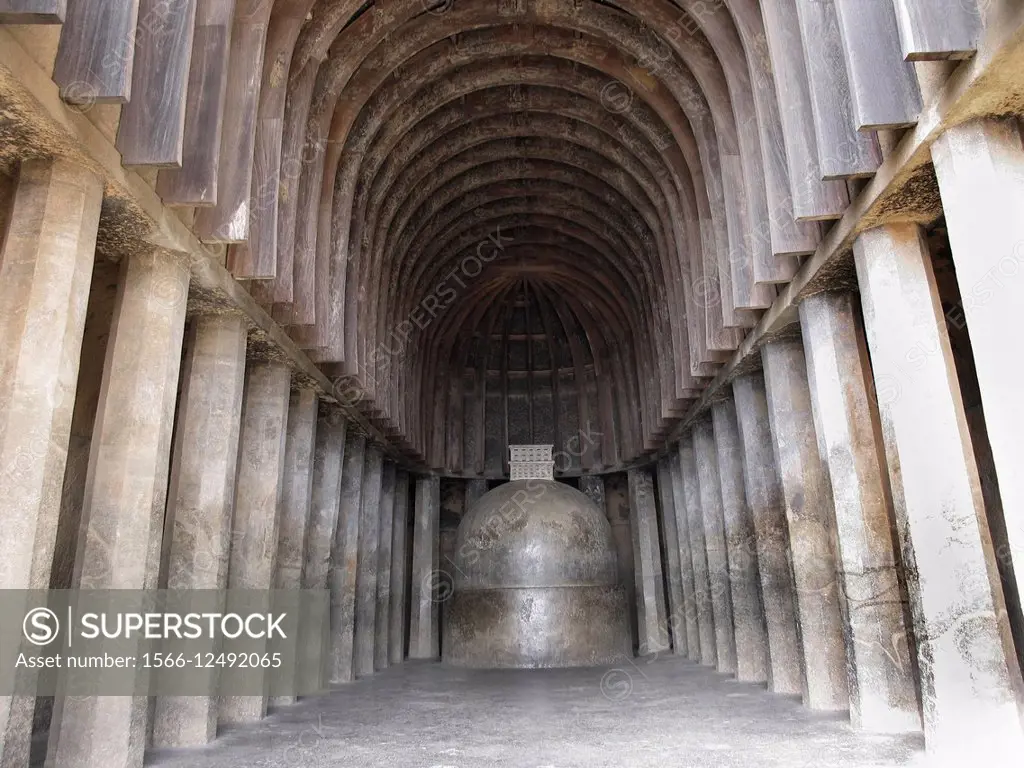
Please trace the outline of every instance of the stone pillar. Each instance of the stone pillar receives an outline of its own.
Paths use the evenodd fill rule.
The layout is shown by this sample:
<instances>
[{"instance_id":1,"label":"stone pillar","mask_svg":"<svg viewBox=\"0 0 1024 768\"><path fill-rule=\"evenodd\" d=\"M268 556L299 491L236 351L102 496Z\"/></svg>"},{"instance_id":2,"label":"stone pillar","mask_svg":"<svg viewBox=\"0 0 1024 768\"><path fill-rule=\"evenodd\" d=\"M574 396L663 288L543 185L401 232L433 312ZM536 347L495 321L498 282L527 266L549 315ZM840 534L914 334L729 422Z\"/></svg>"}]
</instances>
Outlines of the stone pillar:
<instances>
[{"instance_id":1,"label":"stone pillar","mask_svg":"<svg viewBox=\"0 0 1024 768\"><path fill-rule=\"evenodd\" d=\"M177 254L156 250L123 257L94 430L75 567L74 586L89 589L151 589L157 587L170 458L170 446L183 338L189 271L184 259ZM76 768L105 768L109 766L141 766L146 741L148 702L146 697L99 696L91 697L59 697L55 702L48 753L56 765Z\"/></svg>"},{"instance_id":2,"label":"stone pillar","mask_svg":"<svg viewBox=\"0 0 1024 768\"><path fill-rule=\"evenodd\" d=\"M635 468L628 471L628 478L637 601L637 622L639 634L638 655L643 656L660 653L671 648L666 620L665 594L657 521L657 515L652 472L647 468Z\"/></svg>"},{"instance_id":3,"label":"stone pillar","mask_svg":"<svg viewBox=\"0 0 1024 768\"><path fill-rule=\"evenodd\" d=\"M409 501L409 473L400 469L396 471L392 551L391 584L389 614L388 651L389 663L395 665L402 663L405 657L406 621L406 579L408 567L408 523Z\"/></svg>"},{"instance_id":4,"label":"stone pillar","mask_svg":"<svg viewBox=\"0 0 1024 768\"><path fill-rule=\"evenodd\" d=\"M688 656L688 648L686 630L686 614L683 594L682 577L677 520L677 515L673 493L673 485L669 463L663 459L657 465L657 482L659 497L660 528L664 538L663 545L666 572L665 579L667 598L667 627L671 636L672 650L675 655Z\"/></svg>"},{"instance_id":5,"label":"stone pillar","mask_svg":"<svg viewBox=\"0 0 1024 768\"><path fill-rule=\"evenodd\" d=\"M334 534L330 557L329 584L331 596L331 648L327 679L333 684L348 682L354 680L354 637L358 551L363 474L366 455L366 437L350 429L345 440L338 520Z\"/></svg>"},{"instance_id":6,"label":"stone pillar","mask_svg":"<svg viewBox=\"0 0 1024 768\"><path fill-rule=\"evenodd\" d=\"M357 678L372 675L374 668L378 569L379 565L379 543L382 482L383 454L379 446L369 445L366 450L366 459L364 467L359 530L358 560L356 579L356 606L353 651L354 674Z\"/></svg>"},{"instance_id":7,"label":"stone pillar","mask_svg":"<svg viewBox=\"0 0 1024 768\"><path fill-rule=\"evenodd\" d=\"M103 187L102 181L87 170L61 160L30 160L22 162L0 263L0 426L0 520L5 531L0 549L0 589L45 589L49 584L63 475L73 409Z\"/></svg>"},{"instance_id":8,"label":"stone pillar","mask_svg":"<svg viewBox=\"0 0 1024 768\"><path fill-rule=\"evenodd\" d=\"M867 353L853 294L817 293L799 304L820 457L827 463L833 491L837 547L843 588L850 690L850 710L853 726L873 731L904 732L922 729L912 664L905 644L911 638L905 621L906 609L899 580L892 501L879 424L869 380Z\"/></svg>"},{"instance_id":9,"label":"stone pillar","mask_svg":"<svg viewBox=\"0 0 1024 768\"><path fill-rule=\"evenodd\" d=\"M813 709L843 711L849 708L849 692L838 579L833 544L834 507L827 469L821 460L811 410L811 401L803 346L799 340L789 339L770 343L761 348L774 452L782 486L791 548L791 562L796 590L798 624L802 641L804 669L804 704Z\"/></svg>"},{"instance_id":10,"label":"stone pillar","mask_svg":"<svg viewBox=\"0 0 1024 768\"><path fill-rule=\"evenodd\" d=\"M56 542L49 585L51 589L68 589L72 587L75 555L78 540L95 418L98 410L106 351L115 306L120 274L120 265L109 262L98 262L94 265L88 301L68 448L68 454L64 473L60 514L57 526Z\"/></svg>"},{"instance_id":11,"label":"stone pillar","mask_svg":"<svg viewBox=\"0 0 1024 768\"><path fill-rule=\"evenodd\" d=\"M687 658L700 663L700 639L697 604L695 598L695 584L689 531L688 512L678 450L671 452L668 459L673 489L673 501L676 512L677 542L680 558L681 581L683 596L685 628L687 648Z\"/></svg>"},{"instance_id":12,"label":"stone pillar","mask_svg":"<svg viewBox=\"0 0 1024 768\"><path fill-rule=\"evenodd\" d=\"M456 563L456 555L458 528L466 512L466 484L457 479L441 479L440 490L440 504L438 544L438 563L437 576L432 588L434 597L439 606L439 633L444 637L450 605L449 601L454 592L454 575L458 567Z\"/></svg>"},{"instance_id":13,"label":"stone pillar","mask_svg":"<svg viewBox=\"0 0 1024 768\"><path fill-rule=\"evenodd\" d=\"M49 587L73 413L103 185L91 172L62 160L25 160L21 165L0 262L0 451L0 530L4 531L0 545L0 589L44 589ZM4 765L28 765L34 698L0 697L0 756Z\"/></svg>"},{"instance_id":14,"label":"stone pillar","mask_svg":"<svg viewBox=\"0 0 1024 768\"><path fill-rule=\"evenodd\" d=\"M296 592L302 588L302 576L305 559L306 530L311 513L314 456L318 415L318 397L312 389L299 389L291 393L287 421L282 495L279 516L279 528L273 588L282 591ZM270 705L286 706L294 703L299 660L296 656L294 670L280 670L272 676ZM296 652L302 644L294 644Z\"/></svg>"},{"instance_id":15,"label":"stone pillar","mask_svg":"<svg viewBox=\"0 0 1024 768\"><path fill-rule=\"evenodd\" d=\"M347 423L337 408L321 404L316 431L313 465L313 480L309 522L307 528L302 584L303 590L321 590L329 587L330 579L331 553L338 521L342 482L342 465L345 454ZM308 680L319 687L326 682L327 660L330 646L324 647L323 635L300 642L300 653L303 659L303 669L317 676Z\"/></svg>"},{"instance_id":16,"label":"stone pillar","mask_svg":"<svg viewBox=\"0 0 1024 768\"><path fill-rule=\"evenodd\" d=\"M164 529L167 589L223 589L227 581L229 549L245 374L247 323L240 315L204 315L193 320L189 332ZM163 696L156 699L154 711L153 745L159 748L203 745L214 739L217 727L217 702L214 696Z\"/></svg>"},{"instance_id":17,"label":"stone pillar","mask_svg":"<svg viewBox=\"0 0 1024 768\"><path fill-rule=\"evenodd\" d=\"M1018 121L1011 120L978 120L948 129L931 147L944 213L976 369L988 436L997 473L1011 561L1019 595L1024 597L1024 474L1020 471L1024 464L1024 401L1021 397L1024 365L1021 355L1007 352L1019 346L1017 329L1024 300L1024 154Z\"/></svg>"},{"instance_id":18,"label":"stone pillar","mask_svg":"<svg viewBox=\"0 0 1024 768\"><path fill-rule=\"evenodd\" d=\"M628 623L630 627L632 645L638 645L636 621L636 599L631 527L629 523L629 507L628 500L620 505L615 501L619 494L614 492L617 486L612 484L613 492L611 496L607 491L606 477L599 475L582 475L579 480L581 492L588 496L605 513L611 527L617 555L618 583L624 589L630 614Z\"/></svg>"},{"instance_id":19,"label":"stone pillar","mask_svg":"<svg viewBox=\"0 0 1024 768\"><path fill-rule=\"evenodd\" d=\"M464 514L468 512L479 499L488 492L488 481L484 478L471 478L466 481L465 488Z\"/></svg>"},{"instance_id":20,"label":"stone pillar","mask_svg":"<svg viewBox=\"0 0 1024 768\"><path fill-rule=\"evenodd\" d=\"M759 581L756 538L751 511L746 498L743 470L743 454L739 435L735 402L730 398L713 404L712 413L723 508L736 647L737 679L749 682L766 682L768 678L768 644Z\"/></svg>"},{"instance_id":21,"label":"stone pillar","mask_svg":"<svg viewBox=\"0 0 1024 768\"><path fill-rule=\"evenodd\" d=\"M744 485L757 541L757 559L769 649L768 686L772 692L799 696L804 689L802 651L797 625L795 589L790 561L789 534L781 485L775 463L764 380L760 373L751 373L734 379L733 388L743 460Z\"/></svg>"},{"instance_id":22,"label":"stone pillar","mask_svg":"<svg viewBox=\"0 0 1024 768\"><path fill-rule=\"evenodd\" d=\"M637 610L637 599L634 554L628 479L626 472L621 472L601 477L605 499L605 511L611 527L617 555L618 583L625 591L627 598L631 639L631 647L638 648L640 643L638 633Z\"/></svg>"},{"instance_id":23,"label":"stone pillar","mask_svg":"<svg viewBox=\"0 0 1024 768\"><path fill-rule=\"evenodd\" d=\"M717 650L714 614L712 604L703 516L693 439L691 435L682 437L679 446L680 463L694 580L694 590L699 639L699 660L702 665L715 666L717 662Z\"/></svg>"},{"instance_id":24,"label":"stone pillar","mask_svg":"<svg viewBox=\"0 0 1024 768\"><path fill-rule=\"evenodd\" d=\"M281 590L301 589L308 524L312 513L314 468L319 410L318 395L311 389L301 389L291 392L288 411L284 463L284 478L281 501L280 520L274 588Z\"/></svg>"},{"instance_id":25,"label":"stone pillar","mask_svg":"<svg viewBox=\"0 0 1024 768\"><path fill-rule=\"evenodd\" d=\"M435 588L438 577L440 494L440 479L436 476L423 476L416 479L416 501L414 515L413 561L412 565L409 657L415 659L438 660L440 656L439 633L439 605L436 599Z\"/></svg>"},{"instance_id":26,"label":"stone pillar","mask_svg":"<svg viewBox=\"0 0 1024 768\"><path fill-rule=\"evenodd\" d=\"M855 242L855 259L876 386L887 395L878 399L892 482L902 488L902 504L896 504L897 523L910 571L917 576L909 587L919 651L926 746L929 751L954 761L1002 761L1024 749L1015 692L1020 676L983 504L979 478L930 256L920 228L912 224L895 224L863 232Z\"/></svg>"},{"instance_id":27,"label":"stone pillar","mask_svg":"<svg viewBox=\"0 0 1024 768\"><path fill-rule=\"evenodd\" d=\"M291 371L286 364L276 362L252 362L246 377L228 580L228 588L242 590L269 590L273 588L279 529L279 511L283 494ZM219 721L232 724L256 722L266 716L268 699L266 695L256 696L224 695L219 699ZM264 671L253 669L249 674L270 680Z\"/></svg>"},{"instance_id":28,"label":"stone pillar","mask_svg":"<svg viewBox=\"0 0 1024 768\"><path fill-rule=\"evenodd\" d=\"M387 668L389 664L388 651L388 639L390 616L391 582L394 510L396 481L396 465L390 461L385 461L383 468L381 497L379 517L379 541L378 552L377 597L375 617L374 669L378 670Z\"/></svg>"},{"instance_id":29,"label":"stone pillar","mask_svg":"<svg viewBox=\"0 0 1024 768\"><path fill-rule=\"evenodd\" d=\"M736 647L727 545L726 541L724 513L714 433L710 419L703 419L693 426L693 443L704 529L710 591L714 620L717 662L716 667L719 672L736 674Z\"/></svg>"}]
</instances>

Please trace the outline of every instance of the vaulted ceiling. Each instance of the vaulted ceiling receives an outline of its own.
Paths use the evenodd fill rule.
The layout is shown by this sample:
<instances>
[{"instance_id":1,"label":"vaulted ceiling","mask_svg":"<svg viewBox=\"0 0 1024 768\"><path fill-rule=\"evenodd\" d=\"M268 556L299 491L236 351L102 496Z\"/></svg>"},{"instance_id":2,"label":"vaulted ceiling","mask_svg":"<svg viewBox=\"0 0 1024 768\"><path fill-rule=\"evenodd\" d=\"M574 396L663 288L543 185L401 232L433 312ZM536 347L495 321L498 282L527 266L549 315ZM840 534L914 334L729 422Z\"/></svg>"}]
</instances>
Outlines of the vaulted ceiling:
<instances>
[{"instance_id":1,"label":"vaulted ceiling","mask_svg":"<svg viewBox=\"0 0 1024 768\"><path fill-rule=\"evenodd\" d=\"M98 23L93 0L69 3L54 75L67 100L123 101L118 141L126 165L161 168L155 185L166 204L195 211L191 226L205 242L227 244L227 266L311 357L410 456L452 474L500 473L492 441L564 442L589 430L602 437L572 468L610 468L654 450L819 242L823 223L840 217L850 201L849 180L871 175L883 158L876 130L911 125L922 102L891 3L730 0L337 0L141 0L133 61L117 57L117 35L137 22L115 9ZM82 54L85 41L107 40L108 53L99 64Z\"/></svg>"}]
</instances>

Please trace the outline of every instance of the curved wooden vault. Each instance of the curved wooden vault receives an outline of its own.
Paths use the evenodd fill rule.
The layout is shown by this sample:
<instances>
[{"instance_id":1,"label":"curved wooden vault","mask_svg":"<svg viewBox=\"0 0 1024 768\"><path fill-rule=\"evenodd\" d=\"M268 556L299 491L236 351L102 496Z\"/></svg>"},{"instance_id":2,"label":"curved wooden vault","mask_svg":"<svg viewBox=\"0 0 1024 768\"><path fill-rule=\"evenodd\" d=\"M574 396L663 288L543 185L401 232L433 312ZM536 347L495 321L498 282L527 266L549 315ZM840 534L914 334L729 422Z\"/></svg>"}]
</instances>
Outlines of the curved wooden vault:
<instances>
[{"instance_id":1,"label":"curved wooden vault","mask_svg":"<svg viewBox=\"0 0 1024 768\"><path fill-rule=\"evenodd\" d=\"M840 218L851 200L850 180L873 175L896 137L891 130L915 125L923 103L911 60L969 57L981 31L972 3L924 4L915 0L854 1L646 0L614 3L589 0L191 0L130 2L115 10L86 0L76 2L8 0L7 20L63 20L53 76L68 103L122 102L116 145L126 167L159 168L155 189L166 205L195 211L191 229L206 244L225 244L229 270L333 382L342 399L357 407L409 458L453 475L501 474L500 445L524 435L567 452L567 472L617 467L663 447L674 426L820 242L822 222ZM547 354L550 369L523 376L507 356L487 363L483 345L501 334L508 355L519 348L509 315L522 280L536 313L526 345L532 362ZM552 405L529 404L524 427L519 407L523 387Z\"/></svg>"}]
</instances>

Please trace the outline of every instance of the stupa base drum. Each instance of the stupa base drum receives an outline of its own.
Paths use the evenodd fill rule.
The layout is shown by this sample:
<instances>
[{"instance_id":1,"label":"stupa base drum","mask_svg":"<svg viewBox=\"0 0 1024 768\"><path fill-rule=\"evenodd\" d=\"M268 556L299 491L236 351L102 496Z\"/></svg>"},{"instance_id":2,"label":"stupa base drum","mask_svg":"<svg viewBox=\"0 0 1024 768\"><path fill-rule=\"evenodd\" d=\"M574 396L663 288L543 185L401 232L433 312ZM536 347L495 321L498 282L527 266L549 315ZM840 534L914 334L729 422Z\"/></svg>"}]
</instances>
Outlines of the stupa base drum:
<instances>
[{"instance_id":1,"label":"stupa base drum","mask_svg":"<svg viewBox=\"0 0 1024 768\"><path fill-rule=\"evenodd\" d=\"M603 511L581 492L552 480L510 481L480 498L460 523L454 562L454 590L446 610L443 645L443 660L454 665L482 668L572 667L615 663L632 655L626 594L617 581L617 565L612 530Z\"/></svg>"},{"instance_id":2,"label":"stupa base drum","mask_svg":"<svg viewBox=\"0 0 1024 768\"><path fill-rule=\"evenodd\" d=\"M483 668L526 668L594 666L616 663L630 656L630 635L625 591L620 587L554 587L465 591L454 594L447 612L444 658L446 662L460 666Z\"/></svg>"}]
</instances>

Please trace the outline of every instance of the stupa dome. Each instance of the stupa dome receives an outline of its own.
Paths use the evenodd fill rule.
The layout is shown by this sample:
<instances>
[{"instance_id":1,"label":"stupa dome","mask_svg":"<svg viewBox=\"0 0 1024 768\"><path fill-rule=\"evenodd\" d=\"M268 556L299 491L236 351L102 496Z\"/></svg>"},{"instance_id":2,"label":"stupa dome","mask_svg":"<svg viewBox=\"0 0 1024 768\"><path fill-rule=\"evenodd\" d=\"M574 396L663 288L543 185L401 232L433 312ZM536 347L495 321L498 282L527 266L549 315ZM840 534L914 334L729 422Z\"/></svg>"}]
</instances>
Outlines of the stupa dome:
<instances>
[{"instance_id":1,"label":"stupa dome","mask_svg":"<svg viewBox=\"0 0 1024 768\"><path fill-rule=\"evenodd\" d=\"M629 655L630 643L625 593L617 584L617 565L612 529L603 511L584 494L565 484L547 480L523 480L506 483L482 496L461 520L453 564L454 591L446 617L444 659L450 663L478 667L534 667L608 664Z\"/></svg>"}]
</instances>

